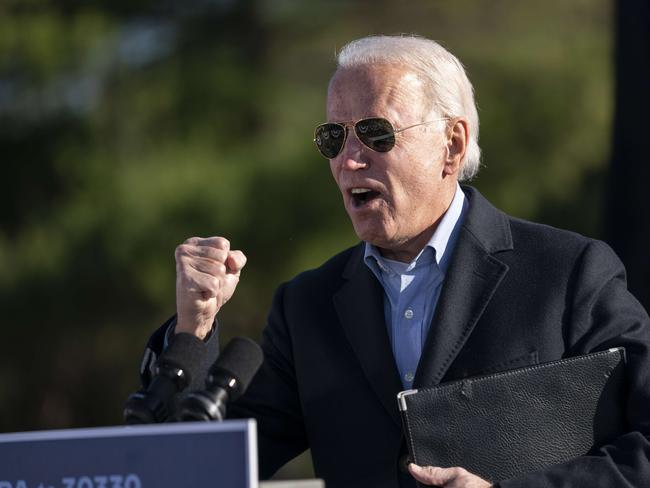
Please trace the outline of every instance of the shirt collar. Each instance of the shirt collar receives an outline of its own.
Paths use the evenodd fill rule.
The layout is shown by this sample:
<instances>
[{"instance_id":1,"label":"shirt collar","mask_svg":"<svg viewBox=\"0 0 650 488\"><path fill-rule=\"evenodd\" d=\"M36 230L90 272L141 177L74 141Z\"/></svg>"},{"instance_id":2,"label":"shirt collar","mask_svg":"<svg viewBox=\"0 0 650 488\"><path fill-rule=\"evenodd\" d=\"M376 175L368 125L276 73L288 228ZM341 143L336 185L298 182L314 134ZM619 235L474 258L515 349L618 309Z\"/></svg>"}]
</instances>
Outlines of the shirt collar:
<instances>
[{"instance_id":1,"label":"shirt collar","mask_svg":"<svg viewBox=\"0 0 650 488\"><path fill-rule=\"evenodd\" d=\"M453 231L457 223L462 216L465 205L466 198L459 184L457 183L454 197L449 207L443 216L432 236L425 246L410 264L406 267L406 271L411 271L428 248L432 250L436 263L440 266L442 260L446 251ZM366 264L372 267L373 261L384 271L388 271L386 264L386 259L380 253L377 247L367 242L365 242L364 259Z\"/></svg>"}]
</instances>

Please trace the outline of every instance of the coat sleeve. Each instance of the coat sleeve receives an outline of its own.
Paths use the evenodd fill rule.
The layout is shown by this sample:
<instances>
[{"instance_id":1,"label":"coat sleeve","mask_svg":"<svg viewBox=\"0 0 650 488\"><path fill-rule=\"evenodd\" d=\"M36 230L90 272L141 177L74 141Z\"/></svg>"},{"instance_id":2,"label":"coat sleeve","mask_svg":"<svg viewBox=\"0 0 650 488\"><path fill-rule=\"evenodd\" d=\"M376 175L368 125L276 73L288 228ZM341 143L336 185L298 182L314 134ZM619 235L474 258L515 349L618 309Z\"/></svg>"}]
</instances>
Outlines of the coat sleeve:
<instances>
[{"instance_id":1,"label":"coat sleeve","mask_svg":"<svg viewBox=\"0 0 650 488\"><path fill-rule=\"evenodd\" d=\"M285 293L286 285L282 285L276 292L267 325L263 331L262 346L264 361L245 394L228 409L228 416L239 418L253 417L257 422L260 479L268 479L284 464L307 449L308 445L293 358L293 346L285 314Z\"/></svg>"},{"instance_id":2,"label":"coat sleeve","mask_svg":"<svg viewBox=\"0 0 650 488\"><path fill-rule=\"evenodd\" d=\"M175 315L170 318L153 333L146 344L140 367L140 381L142 390L146 390L152 379L155 373L155 367L157 359L163 354L173 333L176 322L176 317ZM174 410L177 407L178 403L186 393L204 388L208 371L217 358L219 354L218 322L215 320L211 334L205 341L206 346L205 355L200 362L198 370L194 372L191 382L185 390L173 398L171 403Z\"/></svg>"},{"instance_id":3,"label":"coat sleeve","mask_svg":"<svg viewBox=\"0 0 650 488\"><path fill-rule=\"evenodd\" d=\"M627 290L624 267L618 258L605 243L591 240L586 246L576 262L567 298L567 320L564 325L568 357L620 346L625 347L627 360L626 374L628 387L626 402L626 413L629 430L610 444L595 448L585 455L540 471L501 481L495 485L502 488L567 487L571 486L597 488L626 487L650 487L650 321L644 308Z\"/></svg>"}]
</instances>

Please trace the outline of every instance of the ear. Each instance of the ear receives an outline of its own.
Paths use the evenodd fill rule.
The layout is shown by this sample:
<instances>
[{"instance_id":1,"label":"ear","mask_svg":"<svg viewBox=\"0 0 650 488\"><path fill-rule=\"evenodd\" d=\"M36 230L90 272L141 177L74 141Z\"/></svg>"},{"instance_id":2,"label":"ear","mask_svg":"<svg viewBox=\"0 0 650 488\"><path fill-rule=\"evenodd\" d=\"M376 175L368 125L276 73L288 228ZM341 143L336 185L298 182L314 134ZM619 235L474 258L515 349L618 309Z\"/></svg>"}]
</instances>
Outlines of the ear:
<instances>
[{"instance_id":1,"label":"ear","mask_svg":"<svg viewBox=\"0 0 650 488\"><path fill-rule=\"evenodd\" d=\"M466 151L469 140L469 126L467 121L463 118L455 118L450 121L447 131L446 147L447 151L445 162L444 173L447 175L457 175L464 161Z\"/></svg>"}]
</instances>

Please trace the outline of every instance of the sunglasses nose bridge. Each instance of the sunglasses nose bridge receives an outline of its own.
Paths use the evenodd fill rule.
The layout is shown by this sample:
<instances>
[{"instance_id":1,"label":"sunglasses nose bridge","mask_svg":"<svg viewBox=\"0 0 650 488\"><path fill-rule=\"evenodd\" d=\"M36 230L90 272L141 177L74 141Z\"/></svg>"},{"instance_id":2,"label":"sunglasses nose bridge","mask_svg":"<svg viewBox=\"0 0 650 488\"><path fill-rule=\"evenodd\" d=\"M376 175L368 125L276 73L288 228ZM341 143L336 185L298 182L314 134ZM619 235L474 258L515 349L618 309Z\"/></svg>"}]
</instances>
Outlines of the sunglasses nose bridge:
<instances>
[{"instance_id":1,"label":"sunglasses nose bridge","mask_svg":"<svg viewBox=\"0 0 650 488\"><path fill-rule=\"evenodd\" d=\"M350 150L358 154L364 146L364 145L358 137L355 130L353 126L350 126L346 128L347 130L347 135L346 142L343 149L350 148Z\"/></svg>"}]
</instances>

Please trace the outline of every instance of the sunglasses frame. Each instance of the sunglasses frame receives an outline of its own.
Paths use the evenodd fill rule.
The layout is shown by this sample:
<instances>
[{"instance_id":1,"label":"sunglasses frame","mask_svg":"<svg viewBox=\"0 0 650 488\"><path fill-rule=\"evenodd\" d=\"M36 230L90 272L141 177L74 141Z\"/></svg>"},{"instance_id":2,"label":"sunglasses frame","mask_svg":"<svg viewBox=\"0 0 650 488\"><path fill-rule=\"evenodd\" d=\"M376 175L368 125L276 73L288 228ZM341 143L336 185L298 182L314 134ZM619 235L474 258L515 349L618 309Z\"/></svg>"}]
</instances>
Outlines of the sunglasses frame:
<instances>
[{"instance_id":1,"label":"sunglasses frame","mask_svg":"<svg viewBox=\"0 0 650 488\"><path fill-rule=\"evenodd\" d=\"M354 133L358 140L366 147L376 152L389 152L394 146L386 151L379 151L369 145L360 138L357 132L357 125L362 122L370 120L382 120L388 123L394 129L385 135L365 138L371 142L382 140L409 129L445 120L451 120L451 117L443 117L415 124L405 127L396 129L389 119L382 117L365 117L356 121L342 122L328 122L320 124L315 128L313 141L316 145L320 155L327 159L334 159L340 154L345 146L350 128L354 129ZM317 141L317 133L320 128L328 125L336 125L342 128L344 135L339 151L331 158L322 153Z\"/></svg>"}]
</instances>

